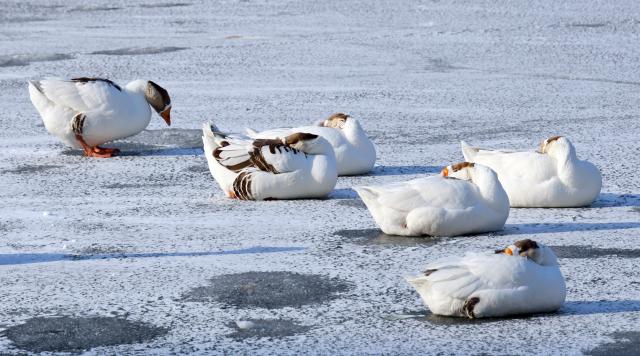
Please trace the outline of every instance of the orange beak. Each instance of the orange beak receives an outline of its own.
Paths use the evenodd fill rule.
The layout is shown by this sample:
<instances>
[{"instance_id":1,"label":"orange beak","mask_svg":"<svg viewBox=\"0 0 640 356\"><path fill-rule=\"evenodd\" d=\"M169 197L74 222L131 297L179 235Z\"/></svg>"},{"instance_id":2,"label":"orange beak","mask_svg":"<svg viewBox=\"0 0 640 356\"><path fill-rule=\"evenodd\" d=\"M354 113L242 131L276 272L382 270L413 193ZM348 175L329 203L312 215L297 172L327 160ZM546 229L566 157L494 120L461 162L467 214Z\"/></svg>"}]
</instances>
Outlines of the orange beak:
<instances>
[{"instance_id":1,"label":"orange beak","mask_svg":"<svg viewBox=\"0 0 640 356\"><path fill-rule=\"evenodd\" d=\"M449 172L447 167L445 167L441 172L442 176L444 177L448 177Z\"/></svg>"},{"instance_id":2,"label":"orange beak","mask_svg":"<svg viewBox=\"0 0 640 356\"><path fill-rule=\"evenodd\" d=\"M169 127L171 125L171 121L170 116L171 106L168 107L160 113L160 115L164 120Z\"/></svg>"},{"instance_id":3,"label":"orange beak","mask_svg":"<svg viewBox=\"0 0 640 356\"><path fill-rule=\"evenodd\" d=\"M509 248L506 248L504 251L504 253L511 256L513 255L513 251Z\"/></svg>"}]
</instances>

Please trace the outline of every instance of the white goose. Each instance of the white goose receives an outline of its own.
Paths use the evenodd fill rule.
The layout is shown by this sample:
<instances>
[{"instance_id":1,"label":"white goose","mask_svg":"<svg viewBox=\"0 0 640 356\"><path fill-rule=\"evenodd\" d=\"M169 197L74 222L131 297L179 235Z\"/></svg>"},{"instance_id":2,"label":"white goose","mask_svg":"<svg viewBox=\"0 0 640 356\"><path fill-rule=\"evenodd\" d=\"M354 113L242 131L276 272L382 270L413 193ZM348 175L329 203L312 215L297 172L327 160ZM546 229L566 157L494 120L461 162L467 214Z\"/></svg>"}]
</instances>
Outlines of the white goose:
<instances>
[{"instance_id":1,"label":"white goose","mask_svg":"<svg viewBox=\"0 0 640 356\"><path fill-rule=\"evenodd\" d=\"M120 151L113 148L102 148L97 145L137 134L146 128L150 121L151 115L150 105L170 126L171 101L167 91L152 81L136 80L129 83L123 88L108 79L82 77L68 80L62 79L49 79L29 81L29 90L31 101L41 115L46 129L65 144L75 148L82 148L86 156L107 158Z\"/></svg>"},{"instance_id":2,"label":"white goose","mask_svg":"<svg viewBox=\"0 0 640 356\"><path fill-rule=\"evenodd\" d=\"M326 197L334 188L337 180L337 168L332 146L324 138L308 133L294 133L284 138L251 140L227 137L211 124L204 124L203 129L203 140L205 153L211 173L222 189L231 198L246 200L264 200Z\"/></svg>"},{"instance_id":3,"label":"white goose","mask_svg":"<svg viewBox=\"0 0 640 356\"><path fill-rule=\"evenodd\" d=\"M444 259L428 266L421 276L408 278L407 280L416 290L433 314L473 318L490 317L548 312L555 311L563 305L566 295L565 281L559 268L556 255L550 248L531 240L521 240L503 250L499 250L494 254L470 253L462 257Z\"/></svg>"},{"instance_id":4,"label":"white goose","mask_svg":"<svg viewBox=\"0 0 640 356\"><path fill-rule=\"evenodd\" d=\"M495 173L485 166L463 162L443 169L442 174L398 183L375 187L355 187L379 227L387 234L411 236L425 235L438 236L450 236L501 230L509 214L509 204L508 199Z\"/></svg>"},{"instance_id":5,"label":"white goose","mask_svg":"<svg viewBox=\"0 0 640 356\"><path fill-rule=\"evenodd\" d=\"M602 181L601 175L597 167L589 162L578 159L574 147L566 137L554 136L542 142L539 152L529 151L507 151L489 150L470 147L465 142L461 143L465 160L482 164L488 166L496 172L508 196L512 207L576 207L589 205L596 199L600 192Z\"/></svg>"},{"instance_id":6,"label":"white goose","mask_svg":"<svg viewBox=\"0 0 640 356\"><path fill-rule=\"evenodd\" d=\"M320 121L318 125L275 129L258 132L250 129L246 129L248 136L252 138L269 139L287 136L297 132L304 132L318 135L326 139L333 147L337 161L338 171L338 175L342 176L347 175L355 175L368 173L373 169L376 157L376 153L375 148L372 142L368 137L357 120L343 113L337 113L324 120Z\"/></svg>"}]
</instances>

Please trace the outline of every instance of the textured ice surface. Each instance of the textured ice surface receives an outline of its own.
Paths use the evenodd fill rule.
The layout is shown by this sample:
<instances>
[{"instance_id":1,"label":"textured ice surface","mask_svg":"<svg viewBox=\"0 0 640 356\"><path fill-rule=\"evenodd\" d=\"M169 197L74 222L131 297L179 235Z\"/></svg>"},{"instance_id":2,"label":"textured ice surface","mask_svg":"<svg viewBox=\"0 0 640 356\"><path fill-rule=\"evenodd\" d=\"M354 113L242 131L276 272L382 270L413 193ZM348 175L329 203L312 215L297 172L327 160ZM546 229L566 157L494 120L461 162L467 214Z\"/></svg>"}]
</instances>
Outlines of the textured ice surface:
<instances>
[{"instance_id":1,"label":"textured ice surface","mask_svg":"<svg viewBox=\"0 0 640 356\"><path fill-rule=\"evenodd\" d=\"M637 349L640 320L640 278L637 252L640 241L640 150L640 66L640 6L636 0L537 1L281 1L184 1L12 0L0 2L0 312L0 330L14 327L36 317L110 315L171 330L147 342L100 347L94 353L359 354L580 354ZM601 167L604 185L601 196L591 207L576 209L512 209L504 231L449 239L407 239L382 236L351 186L404 180L437 173L444 165L462 160L458 140L482 147L533 148L544 138L560 134L569 136L581 156ZM331 199L253 203L227 200L211 177L202 153L199 128L208 119L225 129L266 128L304 124L343 110L358 118L377 146L378 159L372 175L340 178ZM567 304L558 313L483 322L443 319L431 315L403 277L421 271L427 263L444 256L500 248L528 237L557 248L568 289ZM28 97L26 80L47 76L100 76L123 84L137 78L151 79L169 90L173 103L171 128L155 114L148 129L136 136L104 146L122 148L123 156L105 160L85 158L48 136ZM213 301L184 301L182 296L222 276L277 271L338 279L350 284L349 289L315 303L271 309ZM237 320L289 320L295 335L236 338ZM20 354L19 345L0 335L0 353Z\"/></svg>"},{"instance_id":2,"label":"textured ice surface","mask_svg":"<svg viewBox=\"0 0 640 356\"><path fill-rule=\"evenodd\" d=\"M236 331L227 335L227 336L237 340L243 340L251 338L261 338L265 337L270 338L281 338L298 334L303 333L311 328L307 326L299 325L296 321L288 319L255 319L251 320L242 320L229 323L229 326L235 329Z\"/></svg>"}]
</instances>

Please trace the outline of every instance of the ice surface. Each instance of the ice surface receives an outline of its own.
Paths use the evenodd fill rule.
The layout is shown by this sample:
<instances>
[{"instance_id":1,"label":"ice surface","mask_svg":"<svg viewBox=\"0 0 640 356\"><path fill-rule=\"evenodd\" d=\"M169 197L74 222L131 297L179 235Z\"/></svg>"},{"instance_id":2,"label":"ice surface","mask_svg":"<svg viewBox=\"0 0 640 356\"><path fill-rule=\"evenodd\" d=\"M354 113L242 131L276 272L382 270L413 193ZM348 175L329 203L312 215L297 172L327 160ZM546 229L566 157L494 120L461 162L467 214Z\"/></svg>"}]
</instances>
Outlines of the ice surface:
<instances>
[{"instance_id":1,"label":"ice surface","mask_svg":"<svg viewBox=\"0 0 640 356\"><path fill-rule=\"evenodd\" d=\"M268 319L255 319L253 320L246 320L238 321L229 324L231 327L236 329L236 331L228 335L228 336L237 340L243 340L251 338L281 338L307 332L311 327L299 325L295 320L285 319L277 319L272 320Z\"/></svg>"},{"instance_id":2,"label":"ice surface","mask_svg":"<svg viewBox=\"0 0 640 356\"><path fill-rule=\"evenodd\" d=\"M0 329L7 330L39 317L63 316L71 318L110 315L171 331L141 343L105 346L90 352L113 354L147 353L308 354L546 354L614 353L616 343L637 351L640 313L640 278L637 252L640 241L640 178L639 174L640 89L640 5L634 0L538 1L276 1L79 1L0 1L0 279ZM591 207L576 209L512 209L505 231L446 239L405 240L382 236L351 186L406 180L438 172L444 165L462 160L458 141L486 147L533 148L543 139L558 134L569 135L580 156L601 167L604 183L601 196ZM377 166L369 176L341 177L330 199L313 201L241 202L226 199L206 169L198 128L209 119L226 129L262 129L313 122L341 110L359 118L378 148ZM444 256L500 248L527 237L557 247L568 288L567 303L558 313L474 323L433 317L402 277L421 271L426 264ZM28 97L26 80L47 76L105 76L121 84L136 78L151 79L169 90L173 103L171 128L155 114L147 132L106 146L121 147L123 156L107 160L87 159L48 136ZM276 271L341 280L351 287L317 303L271 309L210 301L185 301L182 296L223 276ZM236 320L266 321L266 335L236 339ZM0 353L21 353L20 344L0 335ZM270 338L273 320L289 320L282 328L296 332ZM409 318L387 318L391 315L416 315Z\"/></svg>"}]
</instances>

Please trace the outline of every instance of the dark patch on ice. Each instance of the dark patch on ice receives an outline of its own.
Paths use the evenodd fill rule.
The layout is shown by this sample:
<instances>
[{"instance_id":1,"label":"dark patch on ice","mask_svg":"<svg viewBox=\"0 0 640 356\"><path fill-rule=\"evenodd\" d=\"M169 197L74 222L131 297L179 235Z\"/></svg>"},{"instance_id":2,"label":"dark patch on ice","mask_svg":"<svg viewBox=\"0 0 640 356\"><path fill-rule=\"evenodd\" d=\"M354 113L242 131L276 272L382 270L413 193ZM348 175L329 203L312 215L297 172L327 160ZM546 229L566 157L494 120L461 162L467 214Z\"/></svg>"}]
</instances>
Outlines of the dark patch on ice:
<instances>
[{"instance_id":1,"label":"dark patch on ice","mask_svg":"<svg viewBox=\"0 0 640 356\"><path fill-rule=\"evenodd\" d=\"M22 165L12 169L1 170L1 173L25 174L40 173L49 170L64 167L59 165Z\"/></svg>"},{"instance_id":2,"label":"dark patch on ice","mask_svg":"<svg viewBox=\"0 0 640 356\"><path fill-rule=\"evenodd\" d=\"M103 188L110 189L136 189L150 187L165 187L172 186L175 184L165 183L167 184L159 183L112 183L114 184L110 184L103 186Z\"/></svg>"},{"instance_id":3,"label":"dark patch on ice","mask_svg":"<svg viewBox=\"0 0 640 356\"><path fill-rule=\"evenodd\" d=\"M636 194L623 194L605 193L601 193L598 198L590 207L595 208L604 207L608 207L629 206L640 207L640 195Z\"/></svg>"},{"instance_id":4,"label":"dark patch on ice","mask_svg":"<svg viewBox=\"0 0 640 356\"><path fill-rule=\"evenodd\" d=\"M610 257L627 258L640 258L640 249L627 249L605 248L598 248L587 245L569 245L565 246L550 246L559 258L575 258L579 259L586 258Z\"/></svg>"},{"instance_id":5,"label":"dark patch on ice","mask_svg":"<svg viewBox=\"0 0 640 356\"><path fill-rule=\"evenodd\" d=\"M167 3L143 4L139 5L140 7L145 8L163 8L182 7L190 6L193 4L189 3L181 3L177 2L173 3L169 2Z\"/></svg>"},{"instance_id":6,"label":"dark patch on ice","mask_svg":"<svg viewBox=\"0 0 640 356\"><path fill-rule=\"evenodd\" d=\"M613 342L601 344L589 351L585 351L585 355L602 356L608 356L612 355L623 356L635 356L640 354L640 331L619 331L611 334L611 336L614 340Z\"/></svg>"},{"instance_id":7,"label":"dark patch on ice","mask_svg":"<svg viewBox=\"0 0 640 356\"><path fill-rule=\"evenodd\" d=\"M37 62L41 62L58 61L72 59L75 57L68 54L55 54L41 55L37 54L29 55L17 54L15 55L0 55L0 67L26 66L32 63Z\"/></svg>"},{"instance_id":8,"label":"dark patch on ice","mask_svg":"<svg viewBox=\"0 0 640 356\"><path fill-rule=\"evenodd\" d=\"M634 222L613 222L609 223L544 223L522 224L505 224L504 230L492 233L492 235L497 236L528 234L555 233L562 232L593 231L631 229L640 228L640 223Z\"/></svg>"},{"instance_id":9,"label":"dark patch on ice","mask_svg":"<svg viewBox=\"0 0 640 356\"><path fill-rule=\"evenodd\" d=\"M361 199L342 199L336 202L336 204L343 206L357 208L362 209L366 209L366 206Z\"/></svg>"},{"instance_id":10,"label":"dark patch on ice","mask_svg":"<svg viewBox=\"0 0 640 356\"><path fill-rule=\"evenodd\" d=\"M25 323L7 328L2 334L10 340L16 348L33 352L69 352L87 350L92 348L128 344L143 343L168 334L168 329L141 322L112 317L77 317L63 316L61 317L39 317L28 319Z\"/></svg>"},{"instance_id":11,"label":"dark patch on ice","mask_svg":"<svg viewBox=\"0 0 640 356\"><path fill-rule=\"evenodd\" d=\"M633 207L632 206L631 211L640 213L640 207L635 206L637 207Z\"/></svg>"},{"instance_id":12,"label":"dark patch on ice","mask_svg":"<svg viewBox=\"0 0 640 356\"><path fill-rule=\"evenodd\" d=\"M434 245L441 242L442 238L431 237L427 236L415 237L411 237L391 235L384 234L380 229L345 229L343 230L334 231L334 235L342 237L353 243L363 245L386 245L409 246L425 246Z\"/></svg>"},{"instance_id":13,"label":"dark patch on ice","mask_svg":"<svg viewBox=\"0 0 640 356\"><path fill-rule=\"evenodd\" d=\"M157 54L175 52L184 50L189 48L185 47L175 47L170 46L166 47L143 47L139 48L135 47L127 48L123 48L111 50L104 50L91 52L91 54L98 55L142 55Z\"/></svg>"},{"instance_id":14,"label":"dark patch on ice","mask_svg":"<svg viewBox=\"0 0 640 356\"><path fill-rule=\"evenodd\" d=\"M51 19L45 17L27 16L15 16L17 17L0 18L0 24L5 23L21 23L34 22L47 21Z\"/></svg>"},{"instance_id":15,"label":"dark patch on ice","mask_svg":"<svg viewBox=\"0 0 640 356\"><path fill-rule=\"evenodd\" d=\"M467 68L459 66L455 66L450 63L444 59L440 58L432 58L427 60L428 64L425 66L425 70L436 72L444 73L449 72L456 70L467 69Z\"/></svg>"},{"instance_id":16,"label":"dark patch on ice","mask_svg":"<svg viewBox=\"0 0 640 356\"><path fill-rule=\"evenodd\" d=\"M603 83L618 84L640 86L640 82L634 81L621 80L604 78L579 77L575 77L571 76L550 74L538 73L513 73L513 75L519 75L527 77L557 80L577 81L596 82Z\"/></svg>"},{"instance_id":17,"label":"dark patch on ice","mask_svg":"<svg viewBox=\"0 0 640 356\"><path fill-rule=\"evenodd\" d=\"M236 330L226 336L238 340L244 340L250 338L260 338L264 337L271 338L281 338L303 333L311 329L309 326L300 325L295 321L291 319L246 319L238 322L234 321L229 323L228 326Z\"/></svg>"},{"instance_id":18,"label":"dark patch on ice","mask_svg":"<svg viewBox=\"0 0 640 356\"><path fill-rule=\"evenodd\" d=\"M604 27L608 25L610 23L606 22L602 22L604 23L573 23L569 24L570 27L589 28L595 28Z\"/></svg>"},{"instance_id":19,"label":"dark patch on ice","mask_svg":"<svg viewBox=\"0 0 640 356\"><path fill-rule=\"evenodd\" d=\"M271 309L287 307L300 307L304 305L322 303L338 298L337 294L348 291L352 285L340 279L311 274L303 274L285 271L274 271L272 272L249 272L216 276L210 280L210 285L195 288L183 295L182 300L194 302L218 302L230 306L240 308L250 308L257 307Z\"/></svg>"},{"instance_id":20,"label":"dark patch on ice","mask_svg":"<svg viewBox=\"0 0 640 356\"><path fill-rule=\"evenodd\" d=\"M199 165L195 165L189 166L182 170L185 171L195 173L209 173L210 171L206 162L203 162L205 163Z\"/></svg>"},{"instance_id":21,"label":"dark patch on ice","mask_svg":"<svg viewBox=\"0 0 640 356\"><path fill-rule=\"evenodd\" d=\"M70 9L69 12L88 12L107 11L113 11L122 9L121 7L105 6L81 6Z\"/></svg>"},{"instance_id":22,"label":"dark patch on ice","mask_svg":"<svg viewBox=\"0 0 640 356\"><path fill-rule=\"evenodd\" d=\"M102 253L85 255L81 254L41 253L17 253L0 254L0 265L15 265L66 261L74 261L97 260L113 259L146 258L177 257L193 257L246 254L273 253L295 252L304 251L303 247L281 247L257 246L242 249L204 252L171 252L159 253L155 252L141 253Z\"/></svg>"},{"instance_id":23,"label":"dark patch on ice","mask_svg":"<svg viewBox=\"0 0 640 356\"><path fill-rule=\"evenodd\" d=\"M113 254L124 255L127 251L124 249L119 247L113 246L101 245L93 244L91 245L77 250L77 253L84 256L97 255L115 255Z\"/></svg>"},{"instance_id":24,"label":"dark patch on ice","mask_svg":"<svg viewBox=\"0 0 640 356\"><path fill-rule=\"evenodd\" d=\"M375 166L371 173L367 175L376 176L401 175L410 175L425 174L440 173L443 167L435 166L386 166L383 165L379 166Z\"/></svg>"}]
</instances>

